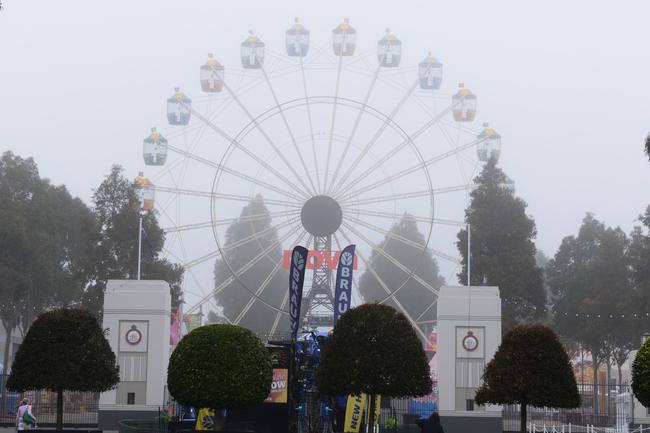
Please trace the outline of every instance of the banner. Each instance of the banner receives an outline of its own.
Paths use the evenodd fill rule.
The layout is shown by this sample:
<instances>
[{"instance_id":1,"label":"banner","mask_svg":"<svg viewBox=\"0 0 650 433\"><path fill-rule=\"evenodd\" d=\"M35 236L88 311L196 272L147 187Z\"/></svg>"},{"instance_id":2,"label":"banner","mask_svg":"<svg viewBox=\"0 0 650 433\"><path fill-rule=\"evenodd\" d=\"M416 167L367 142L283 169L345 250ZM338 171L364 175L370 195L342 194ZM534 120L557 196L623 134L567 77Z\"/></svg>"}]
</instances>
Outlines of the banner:
<instances>
[{"instance_id":1,"label":"banner","mask_svg":"<svg viewBox=\"0 0 650 433\"><path fill-rule=\"evenodd\" d=\"M265 403L288 403L288 369L274 368L273 371L273 378L271 386L271 390L269 394L265 400Z\"/></svg>"},{"instance_id":2,"label":"banner","mask_svg":"<svg viewBox=\"0 0 650 433\"><path fill-rule=\"evenodd\" d=\"M303 288L305 273L305 268L308 250L301 246L297 246L293 249L289 277L289 306L290 324L292 340L296 339L299 326L301 305Z\"/></svg>"},{"instance_id":3,"label":"banner","mask_svg":"<svg viewBox=\"0 0 650 433\"><path fill-rule=\"evenodd\" d=\"M345 415L344 432L347 433L359 433L361 424L363 419L362 417L366 402L367 397L365 393L361 393L356 395L351 395L348 397Z\"/></svg>"},{"instance_id":4,"label":"banner","mask_svg":"<svg viewBox=\"0 0 650 433\"><path fill-rule=\"evenodd\" d=\"M195 430L213 430L214 424L214 419L215 413L213 409L201 408L197 416Z\"/></svg>"},{"instance_id":5,"label":"banner","mask_svg":"<svg viewBox=\"0 0 650 433\"><path fill-rule=\"evenodd\" d=\"M341 253L339 260L335 285L335 301L334 324L335 325L340 316L346 312L350 307L351 301L351 294L353 274L355 249L355 245L348 245Z\"/></svg>"}]
</instances>

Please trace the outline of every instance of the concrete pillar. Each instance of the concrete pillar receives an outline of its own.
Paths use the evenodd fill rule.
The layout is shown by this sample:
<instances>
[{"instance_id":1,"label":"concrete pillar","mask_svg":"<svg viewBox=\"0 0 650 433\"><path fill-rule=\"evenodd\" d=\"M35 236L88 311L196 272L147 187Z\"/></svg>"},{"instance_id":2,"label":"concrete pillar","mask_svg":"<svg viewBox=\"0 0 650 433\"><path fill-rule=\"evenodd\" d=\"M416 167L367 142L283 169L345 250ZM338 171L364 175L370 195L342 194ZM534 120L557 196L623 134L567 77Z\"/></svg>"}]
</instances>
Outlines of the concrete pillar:
<instances>
[{"instance_id":1,"label":"concrete pillar","mask_svg":"<svg viewBox=\"0 0 650 433\"><path fill-rule=\"evenodd\" d=\"M474 404L474 395L480 385L485 365L492 359L501 341L501 302L498 287L443 286L440 290L438 301L438 370L439 408L446 433L464 433L474 431L485 433L500 433L502 429L501 406L478 406Z\"/></svg>"},{"instance_id":2,"label":"concrete pillar","mask_svg":"<svg viewBox=\"0 0 650 433\"><path fill-rule=\"evenodd\" d=\"M124 419L152 419L157 417L159 408L163 407L166 390L166 379L170 350L170 332L171 302L170 287L166 281L132 280L109 280L104 298L103 328L108 330L107 338L117 358L120 369L120 381L116 389L101 394L99 406L99 427L104 430L117 430L117 422Z\"/></svg>"}]
</instances>

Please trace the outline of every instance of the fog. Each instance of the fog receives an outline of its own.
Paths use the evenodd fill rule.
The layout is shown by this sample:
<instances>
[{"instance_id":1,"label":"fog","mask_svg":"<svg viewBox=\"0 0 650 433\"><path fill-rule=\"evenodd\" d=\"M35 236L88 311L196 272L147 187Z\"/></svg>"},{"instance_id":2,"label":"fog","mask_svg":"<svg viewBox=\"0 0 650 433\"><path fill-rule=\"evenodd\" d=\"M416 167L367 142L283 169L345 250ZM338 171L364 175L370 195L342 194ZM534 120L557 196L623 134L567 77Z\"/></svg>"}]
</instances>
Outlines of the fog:
<instances>
[{"instance_id":1,"label":"fog","mask_svg":"<svg viewBox=\"0 0 650 433\"><path fill-rule=\"evenodd\" d=\"M141 0L112 2L4 0L0 18L0 149L35 158L43 175L90 203L92 192L114 163L121 164L130 177L143 170L158 186L213 191L214 170L188 163L187 157L164 171L145 167L142 157L142 141L156 125L171 143L219 163L228 143L212 131L181 131L167 124L165 101L177 85L192 98L197 111L212 115L215 124L234 137L250 120L236 106L211 105L199 88L198 69L210 51L224 65L234 91L254 117L276 105L272 94L258 78L253 90L246 90L247 74L240 71L239 46L251 29L266 43L268 68L279 103L302 97L292 74L282 75L285 32L296 16L311 32L311 55L325 66L309 70L310 96L334 96L337 68L331 49L331 30L347 17L357 31L357 54L362 58L357 71L344 69L339 96L362 102L376 70L376 45L387 27L402 41L401 72L387 73L372 91L368 104L388 115L404 93L389 83L407 86L417 75L416 65L430 52L445 65L439 100L426 111L413 95L396 121L410 135L426 121L426 116L443 108L461 81L478 96L478 119L459 130L448 115L444 127L416 140L427 158L469 141L486 121L503 136L500 166L516 183L516 194L525 200L538 228L537 247L552 256L564 236L575 233L586 212L628 232L650 201L650 168L641 146L650 129L650 59L648 52L650 3L639 1L556 1L538 2L470 0L464 1L250 1L246 2ZM159 195L162 227L210 221L210 200ZM434 188L460 185L478 172L474 150L465 157L452 159L429 172ZM192 231L179 237L170 234L168 247L182 263L217 249L211 232ZM436 201L435 217L462 221L467 196L463 193ZM212 283L212 259L186 278L190 298L207 292ZM235 149L223 163L264 180L268 174ZM458 255L453 244L458 227L434 230L431 244L446 254ZM219 191L250 196L263 191L224 175ZM264 126L290 151L292 145L281 117ZM424 174L412 182L424 182L421 188L398 182L374 194L397 194L426 188ZM368 141L381 122L366 115L355 141ZM390 204L376 211L428 215L427 207ZM394 160L383 177L409 167L418 160L406 152ZM340 108L337 131L350 131L357 112ZM327 130L332 112L330 107L313 113L316 130ZM304 118L287 115L298 139L310 136ZM259 147L259 156L278 170L287 171L269 148ZM237 217L244 203L218 205L222 219ZM365 164L383 155L397 139L388 134ZM455 266L438 258L444 278L455 283ZM265 138L257 131L241 144L264 143ZM369 221L388 229L392 223L378 219ZM377 243L383 236L369 231L365 234ZM315 156L305 149L306 161ZM222 238L226 227L215 230ZM278 197L266 191L265 198Z\"/></svg>"}]
</instances>

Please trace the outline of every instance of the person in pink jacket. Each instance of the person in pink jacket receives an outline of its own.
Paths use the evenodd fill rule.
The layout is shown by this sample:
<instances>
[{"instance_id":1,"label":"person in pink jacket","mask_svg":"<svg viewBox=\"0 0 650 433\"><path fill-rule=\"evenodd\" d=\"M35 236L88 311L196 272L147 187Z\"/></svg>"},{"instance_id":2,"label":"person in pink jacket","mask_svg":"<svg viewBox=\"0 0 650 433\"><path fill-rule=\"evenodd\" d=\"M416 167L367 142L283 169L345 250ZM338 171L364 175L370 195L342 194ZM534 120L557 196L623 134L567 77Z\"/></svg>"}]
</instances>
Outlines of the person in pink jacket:
<instances>
[{"instance_id":1,"label":"person in pink jacket","mask_svg":"<svg viewBox=\"0 0 650 433\"><path fill-rule=\"evenodd\" d=\"M17 430L28 430L36 424L36 419L32 412L32 407L28 398L24 398L21 403L17 411L16 418L16 424ZM28 418L30 420L28 423Z\"/></svg>"}]
</instances>

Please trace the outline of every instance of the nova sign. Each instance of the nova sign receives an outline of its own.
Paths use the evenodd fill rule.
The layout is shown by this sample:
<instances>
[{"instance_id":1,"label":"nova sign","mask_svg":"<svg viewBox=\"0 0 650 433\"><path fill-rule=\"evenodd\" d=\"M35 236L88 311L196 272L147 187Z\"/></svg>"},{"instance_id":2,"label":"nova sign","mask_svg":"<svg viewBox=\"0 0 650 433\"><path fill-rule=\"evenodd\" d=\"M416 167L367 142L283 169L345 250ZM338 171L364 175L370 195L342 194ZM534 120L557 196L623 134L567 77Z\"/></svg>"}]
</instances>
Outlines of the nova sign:
<instances>
[{"instance_id":1,"label":"nova sign","mask_svg":"<svg viewBox=\"0 0 650 433\"><path fill-rule=\"evenodd\" d=\"M325 264L329 270L336 270L341 252L342 251L327 251L309 250L307 258L307 262L306 269L315 269L320 268ZM285 269L288 269L290 265L292 250L285 250L283 253L283 265ZM355 255L353 268L357 270L357 260Z\"/></svg>"}]
</instances>

